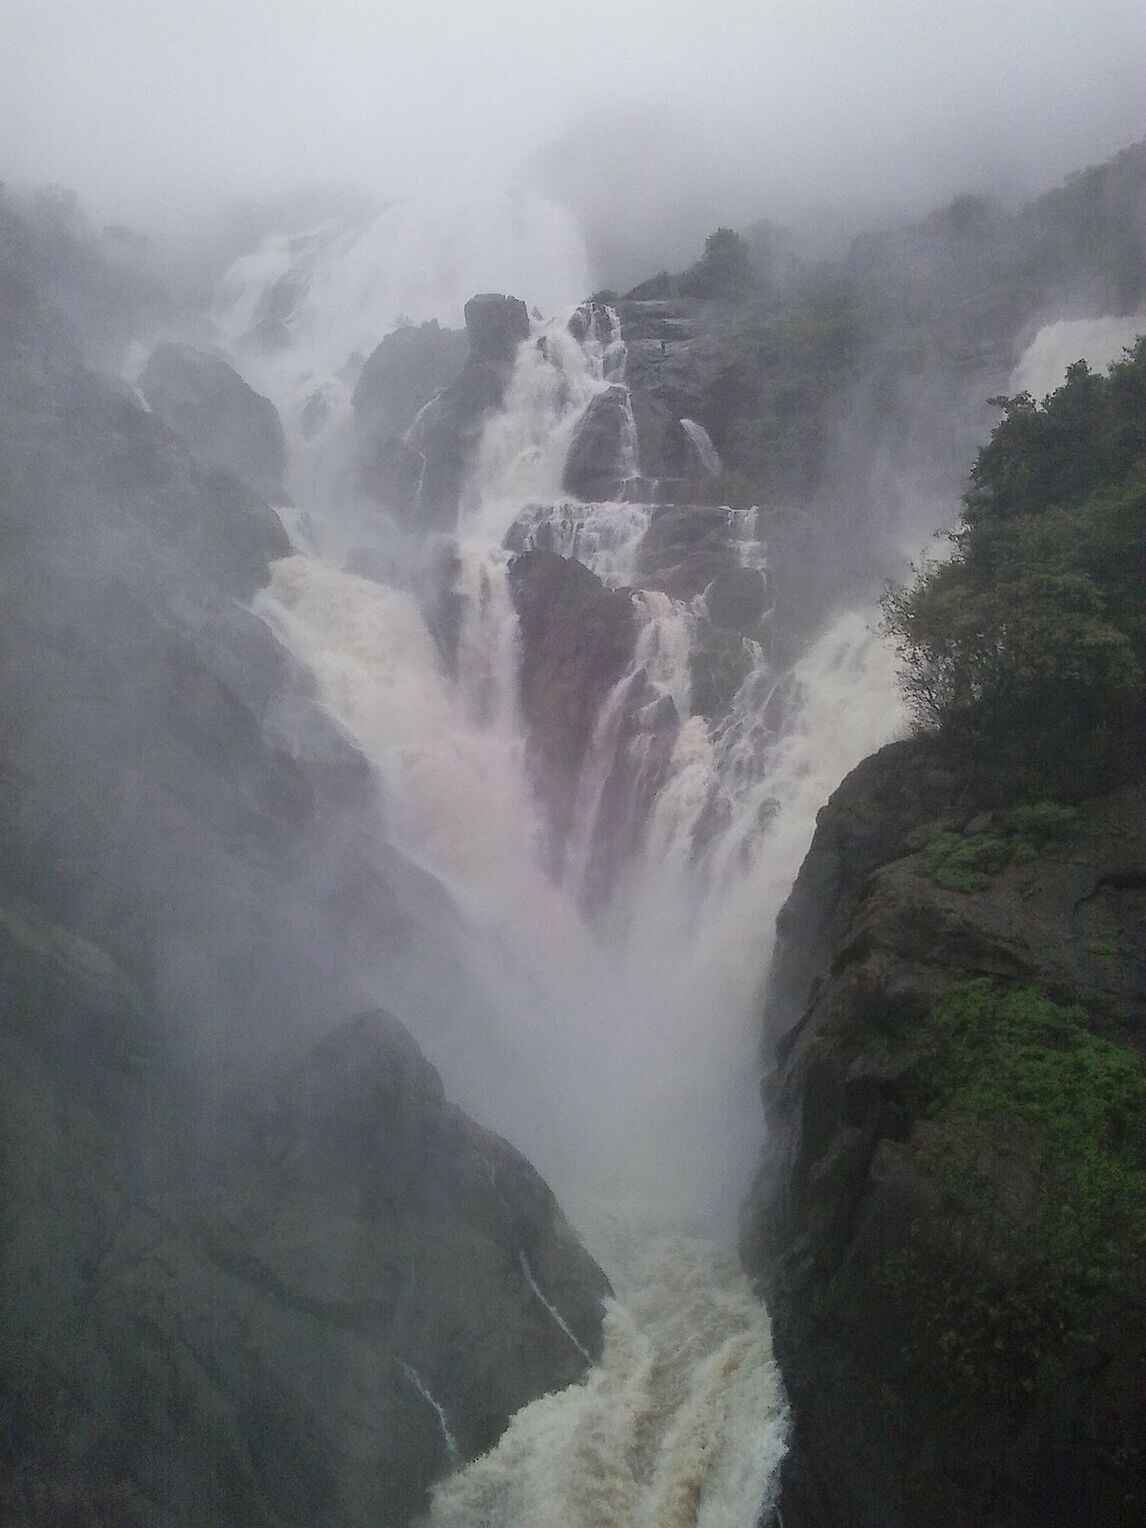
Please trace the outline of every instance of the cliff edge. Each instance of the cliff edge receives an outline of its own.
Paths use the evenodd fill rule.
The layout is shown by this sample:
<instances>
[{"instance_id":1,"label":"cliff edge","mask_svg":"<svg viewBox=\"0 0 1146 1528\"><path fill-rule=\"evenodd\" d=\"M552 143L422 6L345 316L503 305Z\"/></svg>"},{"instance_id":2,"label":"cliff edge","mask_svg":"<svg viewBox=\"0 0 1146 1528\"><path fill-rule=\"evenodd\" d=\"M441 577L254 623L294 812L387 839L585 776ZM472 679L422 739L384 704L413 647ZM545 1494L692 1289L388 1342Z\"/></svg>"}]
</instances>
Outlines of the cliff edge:
<instances>
[{"instance_id":1,"label":"cliff edge","mask_svg":"<svg viewBox=\"0 0 1146 1528\"><path fill-rule=\"evenodd\" d=\"M768 1303L796 1423L781 1501L785 1528L1018 1528L1083 1522L1140 1523L1146 1496L1146 1454L1141 1423L1146 1387L1146 1113L1146 788L1140 783L1069 808L1052 802L982 812L932 744L905 741L886 748L853 771L821 812L813 844L782 915L767 1008L769 1148L744 1213L742 1254Z\"/></svg>"}]
</instances>

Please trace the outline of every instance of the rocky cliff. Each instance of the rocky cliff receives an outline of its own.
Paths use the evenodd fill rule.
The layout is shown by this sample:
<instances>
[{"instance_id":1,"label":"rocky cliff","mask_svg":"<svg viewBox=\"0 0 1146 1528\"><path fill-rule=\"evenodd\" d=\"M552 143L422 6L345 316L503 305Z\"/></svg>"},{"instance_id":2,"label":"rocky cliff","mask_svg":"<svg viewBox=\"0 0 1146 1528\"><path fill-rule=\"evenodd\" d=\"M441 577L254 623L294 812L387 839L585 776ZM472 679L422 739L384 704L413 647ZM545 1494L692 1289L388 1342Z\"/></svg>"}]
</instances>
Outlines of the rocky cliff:
<instances>
[{"instance_id":1,"label":"rocky cliff","mask_svg":"<svg viewBox=\"0 0 1146 1528\"><path fill-rule=\"evenodd\" d=\"M386 508L426 530L453 530L463 481L477 444L482 424L503 399L517 346L529 336L529 318L524 303L512 296L477 293L465 304L465 319L468 350L459 371L458 337L433 325L397 332L385 338L367 362L354 397L360 479L366 492Z\"/></svg>"},{"instance_id":2,"label":"rocky cliff","mask_svg":"<svg viewBox=\"0 0 1146 1528\"><path fill-rule=\"evenodd\" d=\"M783 914L767 1006L767 1158L745 1211L742 1252L768 1302L797 1424L782 1499L786 1528L922 1528L931 1524L1008 1528L1088 1522L1127 1526L1140 1520L1146 1485L1141 1417L1146 1385L1146 1131L1143 1023L1146 1018L1146 793L1140 785L1096 801L980 810L933 748L902 742L865 761L822 810L813 844Z\"/></svg>"},{"instance_id":3,"label":"rocky cliff","mask_svg":"<svg viewBox=\"0 0 1146 1528\"><path fill-rule=\"evenodd\" d=\"M0 1518L9 1523L109 1522L157 1525L402 1525L424 1507L430 1481L492 1444L518 1406L579 1376L599 1347L605 1279L571 1233L547 1187L516 1150L447 1103L439 1077L398 1020L362 1002L369 989L416 991L420 959L448 974L457 916L445 891L385 842L385 807L368 764L330 718L249 601L290 546L274 510L196 431L192 444L124 387L89 368L69 327L42 297L15 218L0 202L0 537L5 615L0 671L0 1332ZM220 385L219 407L240 380L190 360L197 386Z\"/></svg>"}]
</instances>

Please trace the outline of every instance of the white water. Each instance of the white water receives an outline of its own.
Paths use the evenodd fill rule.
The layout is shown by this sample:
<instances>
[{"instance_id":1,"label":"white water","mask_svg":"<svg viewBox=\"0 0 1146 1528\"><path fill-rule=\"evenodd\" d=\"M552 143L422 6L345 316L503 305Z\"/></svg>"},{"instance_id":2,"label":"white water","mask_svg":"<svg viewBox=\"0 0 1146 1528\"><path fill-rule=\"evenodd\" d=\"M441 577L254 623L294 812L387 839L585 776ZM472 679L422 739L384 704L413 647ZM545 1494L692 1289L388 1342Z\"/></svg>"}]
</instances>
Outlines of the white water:
<instances>
[{"instance_id":1,"label":"white water","mask_svg":"<svg viewBox=\"0 0 1146 1528\"><path fill-rule=\"evenodd\" d=\"M1146 333L1146 311L1132 316L1106 316L1091 319L1059 320L1041 327L1020 359L1010 379L1010 392L1030 391L1037 400L1064 384L1066 367L1082 358L1095 370L1101 371L1120 358L1124 348L1130 346L1138 335Z\"/></svg>"},{"instance_id":2,"label":"white water","mask_svg":"<svg viewBox=\"0 0 1146 1528\"><path fill-rule=\"evenodd\" d=\"M532 1293L547 1312L555 1324L586 1361L591 1361L591 1356L572 1331L558 1309L547 1298L538 1285L525 1252L521 1251L519 1255L519 1262L524 1276Z\"/></svg>"},{"instance_id":3,"label":"white water","mask_svg":"<svg viewBox=\"0 0 1146 1528\"><path fill-rule=\"evenodd\" d=\"M542 1399L518 1413L496 1448L437 1488L430 1518L432 1528L750 1528L769 1502L784 1447L786 1416L778 1388L766 1313L750 1292L733 1254L688 1234L659 1234L624 1205L597 1225L600 1252L613 1270L619 1296L606 1314L604 1357L581 1384Z\"/></svg>"},{"instance_id":4,"label":"white water","mask_svg":"<svg viewBox=\"0 0 1146 1528\"><path fill-rule=\"evenodd\" d=\"M680 423L691 444L704 471L713 476L719 476L723 469L721 459L705 427L692 419L682 417Z\"/></svg>"},{"instance_id":5,"label":"white water","mask_svg":"<svg viewBox=\"0 0 1146 1528\"><path fill-rule=\"evenodd\" d=\"M539 322L519 353L503 411L486 427L459 518L460 588L467 595L456 679L449 678L397 559L392 582L361 578L342 566L337 479L314 451L300 480L295 555L277 564L256 606L314 675L323 701L372 762L384 786L389 837L447 885L471 928L470 968L494 1024L474 1035L420 1035L457 1101L512 1138L545 1173L615 1283L603 1359L580 1384L524 1409L492 1454L460 1471L436 1492L433 1525L753 1528L783 1451L784 1409L766 1318L729 1253L737 1207L761 1144L757 1049L759 987L771 950L773 922L810 839L815 813L845 772L898 728L890 661L862 612L841 615L786 676L771 673L759 647L728 715L716 728L690 713L690 655L700 611L652 590L636 595L641 625L634 668L602 708L578 793L578 824L563 885L542 869L542 827L529 785L516 702L516 632L501 543L511 526L582 560L615 586L631 581L652 505L570 503L559 491L563 461L578 420L595 393L623 378L623 343L595 332L578 345L560 319ZM641 670L653 705L671 700L680 723L641 847L591 928L579 907L602 791L618 747L625 685ZM339 359L339 315L356 304L315 295L335 280L342 253L311 284L313 347L260 377L291 420L303 387L328 384ZM742 561L759 567L766 557L750 511L735 520ZM568 1328L525 1269L531 1288L563 1330Z\"/></svg>"},{"instance_id":6,"label":"white water","mask_svg":"<svg viewBox=\"0 0 1146 1528\"><path fill-rule=\"evenodd\" d=\"M402 1362L400 1367L421 1398L431 1407L435 1413L449 1462L454 1465L459 1459L458 1446L450 1428L445 1410L425 1384L419 1373L412 1365Z\"/></svg>"}]
</instances>

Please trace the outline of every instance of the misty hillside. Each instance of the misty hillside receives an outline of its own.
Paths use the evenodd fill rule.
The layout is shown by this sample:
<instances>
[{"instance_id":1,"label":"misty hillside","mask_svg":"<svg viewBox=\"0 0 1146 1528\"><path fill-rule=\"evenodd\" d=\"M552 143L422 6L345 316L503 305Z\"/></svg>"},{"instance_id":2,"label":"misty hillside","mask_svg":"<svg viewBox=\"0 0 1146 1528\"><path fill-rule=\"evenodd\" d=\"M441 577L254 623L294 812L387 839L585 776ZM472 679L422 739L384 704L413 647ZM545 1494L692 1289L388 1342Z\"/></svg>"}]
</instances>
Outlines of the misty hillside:
<instances>
[{"instance_id":1,"label":"misty hillside","mask_svg":"<svg viewBox=\"0 0 1146 1528\"><path fill-rule=\"evenodd\" d=\"M858 80L775 81L792 148L762 157L758 89L729 54L724 102L701 77L714 45L671 7L645 61L666 87L657 109L596 100L580 58L552 59L564 25L474 30L420 68L462 116L418 110L399 74L427 23L394 24L385 72L319 77L358 32L339 12L313 38L291 11L271 44L240 9L228 39L254 98L275 64L312 137L274 137L225 91L211 119L184 95L213 56L217 18L170 17L187 53L148 144L125 100L104 160L12 84L34 135L0 190L0 814L0 1523L19 1528L639 1528L1129 1528L1143 1519L1146 781L1146 142L1130 143L1120 62L1086 133L1006 134L948 136L925 84L933 40L914 43L917 146L877 104L864 120L887 165L866 178L838 125ZM93 50L77 113L151 53L151 18L121 59L124 16L113 6ZM577 35L604 79L630 70L620 30ZM75 61L28 15L26 55L73 79ZM538 121L509 174L498 156L527 107ZM824 40L775 20L794 57L826 57ZM865 34L855 56L872 92L890 65ZM408 160L368 133L402 109ZM1048 35L1035 62L1054 79L1071 52ZM1113 1L1100 56L1134 30ZM429 167L448 149L455 186L443 195ZM1040 98L1023 62L1014 102Z\"/></svg>"}]
</instances>

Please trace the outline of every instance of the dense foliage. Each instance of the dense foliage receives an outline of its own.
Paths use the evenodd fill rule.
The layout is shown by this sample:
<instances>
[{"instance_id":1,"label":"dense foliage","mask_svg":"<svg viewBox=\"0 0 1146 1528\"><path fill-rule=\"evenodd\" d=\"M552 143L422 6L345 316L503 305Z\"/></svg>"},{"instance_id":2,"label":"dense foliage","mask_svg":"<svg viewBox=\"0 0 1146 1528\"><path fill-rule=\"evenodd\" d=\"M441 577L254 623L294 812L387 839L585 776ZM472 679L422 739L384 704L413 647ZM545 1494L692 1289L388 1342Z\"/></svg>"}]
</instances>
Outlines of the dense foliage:
<instances>
[{"instance_id":1,"label":"dense foliage","mask_svg":"<svg viewBox=\"0 0 1146 1528\"><path fill-rule=\"evenodd\" d=\"M916 1114L929 1121L927 1143L951 1219L980 1251L979 1275L922 1280L911 1256L888 1262L882 1274L906 1302L907 1336L919 1361L942 1366L951 1378L951 1399L1017 1406L1036 1388L1054 1389L1065 1342L1078 1341L1125 1301L1136 1302L1146 1240L1146 1066L1136 1053L1092 1033L1084 1010L1055 1003L1031 987L1008 988L978 977L952 986L911 1039L914 1056L906 1084ZM1010 1154L1014 1164L1008 1177L997 1165Z\"/></svg>"},{"instance_id":2,"label":"dense foliage","mask_svg":"<svg viewBox=\"0 0 1146 1528\"><path fill-rule=\"evenodd\" d=\"M682 295L706 298L734 298L746 295L757 282L748 243L742 235L729 227L719 227L706 238L703 257L680 278L679 287Z\"/></svg>"},{"instance_id":3,"label":"dense foliage","mask_svg":"<svg viewBox=\"0 0 1146 1528\"><path fill-rule=\"evenodd\" d=\"M995 400L1004 414L973 468L950 560L924 565L911 585L889 591L884 600L885 624L901 655L903 691L917 723L967 753L980 770L1032 789L1088 790L1133 767L1146 708L1146 336L1103 376L1080 361L1069 368L1065 384L1039 404L1028 394Z\"/></svg>"}]
</instances>

